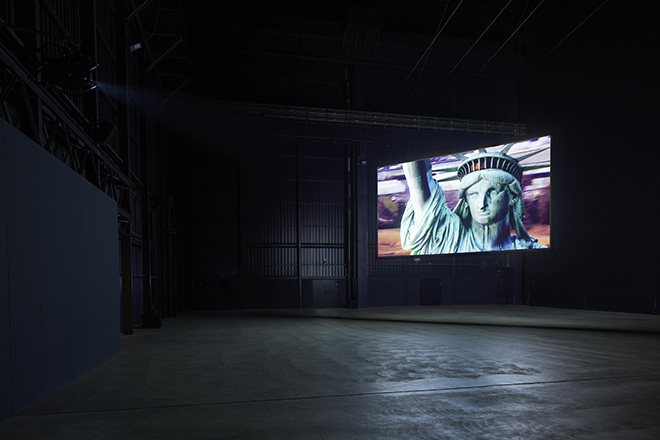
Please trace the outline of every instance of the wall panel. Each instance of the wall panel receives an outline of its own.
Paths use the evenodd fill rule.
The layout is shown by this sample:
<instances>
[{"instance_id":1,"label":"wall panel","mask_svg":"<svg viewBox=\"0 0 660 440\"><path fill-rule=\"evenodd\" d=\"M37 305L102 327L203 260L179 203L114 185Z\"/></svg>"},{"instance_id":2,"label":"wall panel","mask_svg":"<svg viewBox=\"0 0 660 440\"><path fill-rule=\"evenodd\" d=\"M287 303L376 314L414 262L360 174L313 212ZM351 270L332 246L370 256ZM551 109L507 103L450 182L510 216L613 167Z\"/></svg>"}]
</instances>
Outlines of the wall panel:
<instances>
[{"instance_id":1,"label":"wall panel","mask_svg":"<svg viewBox=\"0 0 660 440\"><path fill-rule=\"evenodd\" d=\"M10 332L11 328L9 301L10 301L9 291L8 252L7 221L7 191L5 165L6 161L5 156L5 126L0 125L0 421L12 413L11 378L11 357L9 356L11 344Z\"/></svg>"},{"instance_id":2,"label":"wall panel","mask_svg":"<svg viewBox=\"0 0 660 440\"><path fill-rule=\"evenodd\" d=\"M79 199L80 187L79 177L73 173L63 173L53 161L57 160L44 151L37 151L38 210L39 264L43 337L44 392L48 393L61 385L62 378L73 379L71 366L84 359L80 348L83 311L79 295L82 290L80 271L83 261L79 248L71 244L79 242L81 208Z\"/></svg>"},{"instance_id":3,"label":"wall panel","mask_svg":"<svg viewBox=\"0 0 660 440\"><path fill-rule=\"evenodd\" d=\"M345 209L347 165L344 146L320 142L309 142L299 141L300 189L300 204L301 278L316 278L330 286L334 286L336 282L331 280L345 277L347 273L345 261L346 249L346 213ZM328 306L335 294L321 295L316 288L315 301L316 306Z\"/></svg>"},{"instance_id":4,"label":"wall panel","mask_svg":"<svg viewBox=\"0 0 660 440\"><path fill-rule=\"evenodd\" d=\"M42 396L43 385L42 318L42 305L39 254L40 256L39 229L39 200L36 163L37 153L36 146L27 144L25 137L2 121L5 128L5 166L7 185L7 249L9 257L9 278L11 334L12 392L12 408L15 413Z\"/></svg>"},{"instance_id":5,"label":"wall panel","mask_svg":"<svg viewBox=\"0 0 660 440\"><path fill-rule=\"evenodd\" d=\"M1 198L0 242L2 251L0 258L0 319L0 382L2 393L0 419L16 414L30 404L118 352L119 348L119 275L117 212L116 203L106 195L4 121L0 121L0 188Z\"/></svg>"}]
</instances>

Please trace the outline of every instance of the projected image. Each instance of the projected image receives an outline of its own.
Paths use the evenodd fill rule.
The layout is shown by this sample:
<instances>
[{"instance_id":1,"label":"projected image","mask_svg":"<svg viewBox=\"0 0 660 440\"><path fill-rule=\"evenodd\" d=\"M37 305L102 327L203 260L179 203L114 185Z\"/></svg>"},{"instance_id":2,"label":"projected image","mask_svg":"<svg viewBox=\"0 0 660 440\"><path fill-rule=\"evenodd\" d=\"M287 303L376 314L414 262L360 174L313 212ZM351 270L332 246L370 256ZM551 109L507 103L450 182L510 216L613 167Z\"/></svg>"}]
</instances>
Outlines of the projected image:
<instances>
[{"instance_id":1,"label":"projected image","mask_svg":"<svg viewBox=\"0 0 660 440\"><path fill-rule=\"evenodd\" d=\"M537 249L547 249L550 245L550 179L551 137L544 137L412 162L378 167L378 256L426 255Z\"/></svg>"}]
</instances>

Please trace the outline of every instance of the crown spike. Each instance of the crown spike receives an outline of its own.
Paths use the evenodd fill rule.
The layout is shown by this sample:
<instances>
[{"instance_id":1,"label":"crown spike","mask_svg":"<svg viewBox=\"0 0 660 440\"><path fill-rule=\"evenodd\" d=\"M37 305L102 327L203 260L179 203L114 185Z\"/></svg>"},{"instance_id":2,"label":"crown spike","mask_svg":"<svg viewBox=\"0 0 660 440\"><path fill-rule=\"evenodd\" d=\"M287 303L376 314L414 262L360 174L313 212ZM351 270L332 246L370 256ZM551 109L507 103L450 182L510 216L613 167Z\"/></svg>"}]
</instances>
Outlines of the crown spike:
<instances>
[{"instance_id":1,"label":"crown spike","mask_svg":"<svg viewBox=\"0 0 660 440\"><path fill-rule=\"evenodd\" d=\"M437 179L437 182L446 182L450 181L459 180L458 174L453 176L448 177L441 179Z\"/></svg>"},{"instance_id":2,"label":"crown spike","mask_svg":"<svg viewBox=\"0 0 660 440\"><path fill-rule=\"evenodd\" d=\"M499 153L502 154L507 154L510 149L516 144L514 143L510 143L506 145L505 146Z\"/></svg>"},{"instance_id":3,"label":"crown spike","mask_svg":"<svg viewBox=\"0 0 660 440\"><path fill-rule=\"evenodd\" d=\"M460 153L455 153L451 155L457 159L462 160L467 160L468 158L469 157L465 155Z\"/></svg>"},{"instance_id":4,"label":"crown spike","mask_svg":"<svg viewBox=\"0 0 660 440\"><path fill-rule=\"evenodd\" d=\"M549 168L550 166L549 162L544 164L526 165L522 165L522 168L524 172L526 171L537 170L535 169Z\"/></svg>"},{"instance_id":5,"label":"crown spike","mask_svg":"<svg viewBox=\"0 0 660 440\"><path fill-rule=\"evenodd\" d=\"M547 147L540 150L534 151L530 153L520 156L516 158L518 162L520 162L530 157L532 157L540 153L549 149L551 147Z\"/></svg>"},{"instance_id":6,"label":"crown spike","mask_svg":"<svg viewBox=\"0 0 660 440\"><path fill-rule=\"evenodd\" d=\"M450 166L452 167L448 167L438 168L432 167L432 170L434 173L439 172L453 172L457 171L458 167L459 166Z\"/></svg>"}]
</instances>

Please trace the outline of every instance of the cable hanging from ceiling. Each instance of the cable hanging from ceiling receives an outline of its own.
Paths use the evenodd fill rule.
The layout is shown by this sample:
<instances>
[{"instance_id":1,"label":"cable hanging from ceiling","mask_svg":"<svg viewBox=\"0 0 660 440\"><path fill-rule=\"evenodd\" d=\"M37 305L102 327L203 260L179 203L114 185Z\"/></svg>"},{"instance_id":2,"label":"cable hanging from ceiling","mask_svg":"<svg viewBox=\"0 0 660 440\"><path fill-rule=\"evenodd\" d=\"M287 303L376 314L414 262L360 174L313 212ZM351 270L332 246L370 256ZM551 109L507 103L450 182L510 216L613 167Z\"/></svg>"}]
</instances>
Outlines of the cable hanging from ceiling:
<instances>
[{"instance_id":1,"label":"cable hanging from ceiling","mask_svg":"<svg viewBox=\"0 0 660 440\"><path fill-rule=\"evenodd\" d=\"M459 8L462 4L464 0L461 0L451 14L445 23L438 31L424 52L420 57L407 76L397 90L396 94L398 94L403 87L409 79L415 70L419 65L426 55L429 52L433 45L444 29L451 20L454 15Z\"/></svg>"},{"instance_id":2,"label":"cable hanging from ceiling","mask_svg":"<svg viewBox=\"0 0 660 440\"><path fill-rule=\"evenodd\" d=\"M417 77L417 80L414 85L411 94L413 97L416 91L420 81L423 75L424 70L428 61L430 57L430 52L428 52L424 58L424 62L420 69L420 71ZM439 32L445 17L450 2L447 2L443 11L443 13L435 33Z\"/></svg>"},{"instance_id":3,"label":"cable hanging from ceiling","mask_svg":"<svg viewBox=\"0 0 660 440\"><path fill-rule=\"evenodd\" d=\"M483 37L486 33L493 25L512 2L514 0L509 0L507 3L499 12L491 22L465 53L461 58L440 83L438 86L440 86L446 82L446 81L458 67Z\"/></svg>"},{"instance_id":4,"label":"cable hanging from ceiling","mask_svg":"<svg viewBox=\"0 0 660 440\"><path fill-rule=\"evenodd\" d=\"M570 31L556 44L531 67L537 67L566 40L575 32L598 12L609 0L605 0L575 27ZM522 78L526 71L515 74L469 101L462 104L464 106L470 104L497 89L515 80ZM498 49L495 53L479 71L480 73L485 67L508 42L529 19L536 11L545 0L541 0L539 4L525 19Z\"/></svg>"},{"instance_id":5,"label":"cable hanging from ceiling","mask_svg":"<svg viewBox=\"0 0 660 440\"><path fill-rule=\"evenodd\" d=\"M530 13L518 26L500 46L495 52L486 62L477 73L481 73L485 68L495 57L509 42L518 32L522 27L534 14L544 2L546 0L541 0L539 3Z\"/></svg>"},{"instance_id":6,"label":"cable hanging from ceiling","mask_svg":"<svg viewBox=\"0 0 660 440\"><path fill-rule=\"evenodd\" d=\"M605 0L581 22L554 46L542 57L537 61L535 65L538 65L544 61L546 57L547 57L558 47L576 31L585 23L596 13L609 1Z\"/></svg>"}]
</instances>

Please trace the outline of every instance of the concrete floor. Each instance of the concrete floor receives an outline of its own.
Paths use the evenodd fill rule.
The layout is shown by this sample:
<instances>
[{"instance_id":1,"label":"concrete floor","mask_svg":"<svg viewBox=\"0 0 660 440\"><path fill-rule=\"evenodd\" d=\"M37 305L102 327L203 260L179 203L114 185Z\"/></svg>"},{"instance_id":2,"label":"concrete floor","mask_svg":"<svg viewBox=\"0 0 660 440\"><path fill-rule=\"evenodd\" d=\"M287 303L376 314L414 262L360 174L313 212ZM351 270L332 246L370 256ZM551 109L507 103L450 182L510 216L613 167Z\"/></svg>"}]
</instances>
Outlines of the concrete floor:
<instances>
[{"instance_id":1,"label":"concrete floor","mask_svg":"<svg viewBox=\"0 0 660 440\"><path fill-rule=\"evenodd\" d=\"M122 337L122 353L1 424L0 439L316 439L626 439L660 439L660 316L562 310L513 306L447 306L415 308L326 309L234 313L230 312L196 312L165 320L163 328L136 330L135 335Z\"/></svg>"}]
</instances>

